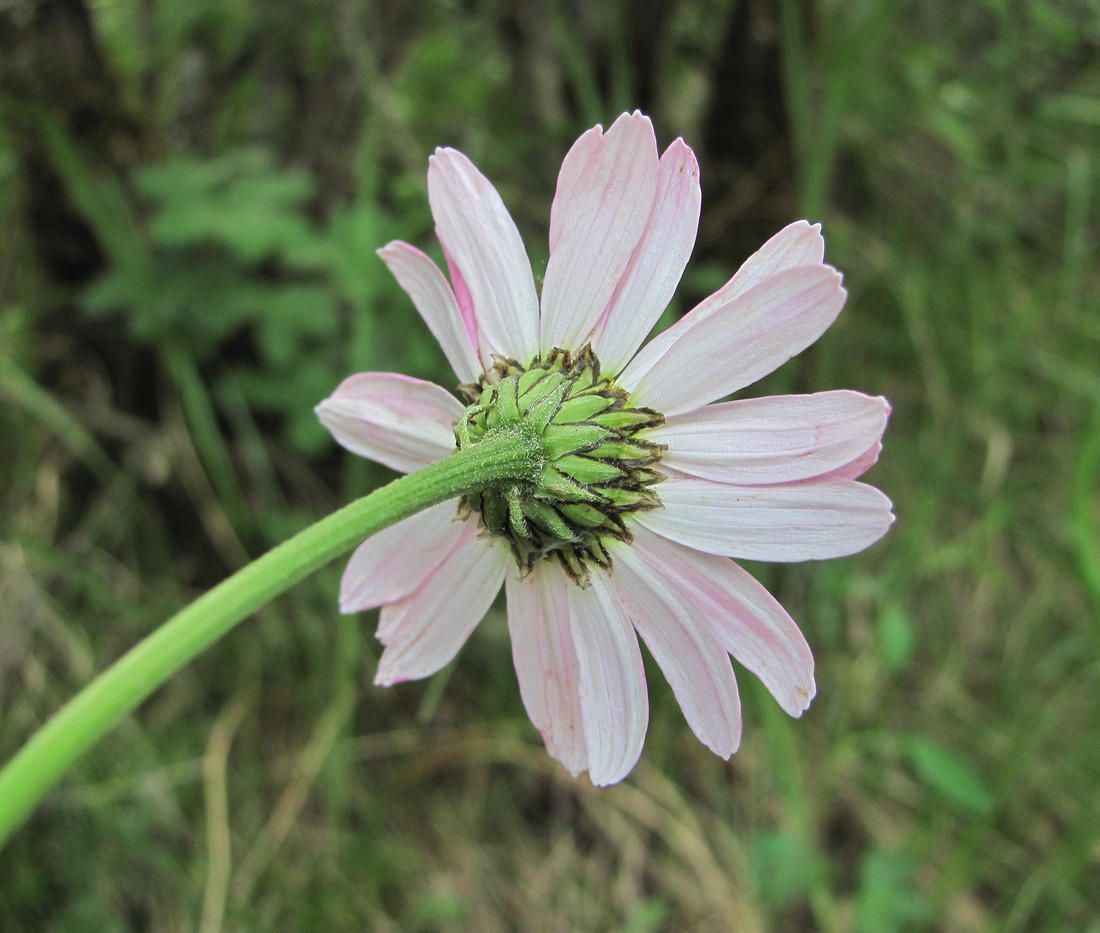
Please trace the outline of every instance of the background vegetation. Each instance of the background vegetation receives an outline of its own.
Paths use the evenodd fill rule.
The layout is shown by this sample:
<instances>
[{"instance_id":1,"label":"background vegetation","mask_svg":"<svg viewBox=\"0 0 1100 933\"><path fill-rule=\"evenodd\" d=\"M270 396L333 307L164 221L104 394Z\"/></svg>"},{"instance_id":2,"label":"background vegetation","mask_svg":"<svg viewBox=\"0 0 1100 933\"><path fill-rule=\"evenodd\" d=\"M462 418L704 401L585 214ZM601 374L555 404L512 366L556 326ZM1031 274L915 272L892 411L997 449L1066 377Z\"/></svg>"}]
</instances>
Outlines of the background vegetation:
<instances>
[{"instance_id":1,"label":"background vegetation","mask_svg":"<svg viewBox=\"0 0 1100 933\"><path fill-rule=\"evenodd\" d=\"M601 792L568 777L545 753L521 709L501 612L493 612L451 669L424 683L373 689L375 619L336 614L337 566L296 588L174 679L77 767L0 855L0 930L57 930L1100 930L1100 267L1100 6L1096 1L642 0L636 3L520 0L17 0L0 5L0 750L5 759L58 706L161 619L274 542L388 477L334 447L310 411L347 373L375 368L449 380L441 354L372 251L394 236L429 245L425 160L436 144L460 147L497 183L539 261L556 167L580 130L639 106L654 117L662 145L683 134L703 162L704 209L697 251L674 314L725 279L766 236L799 215L825 222L830 260L845 272L851 299L841 321L817 345L753 392L853 387L890 397L895 412L874 481L894 497L899 522L881 545L844 562L755 568L801 623L817 655L819 696L804 720L790 722L746 675L744 747L727 765L695 742L660 675L650 677L653 716L643 760L625 784Z\"/></svg>"}]
</instances>

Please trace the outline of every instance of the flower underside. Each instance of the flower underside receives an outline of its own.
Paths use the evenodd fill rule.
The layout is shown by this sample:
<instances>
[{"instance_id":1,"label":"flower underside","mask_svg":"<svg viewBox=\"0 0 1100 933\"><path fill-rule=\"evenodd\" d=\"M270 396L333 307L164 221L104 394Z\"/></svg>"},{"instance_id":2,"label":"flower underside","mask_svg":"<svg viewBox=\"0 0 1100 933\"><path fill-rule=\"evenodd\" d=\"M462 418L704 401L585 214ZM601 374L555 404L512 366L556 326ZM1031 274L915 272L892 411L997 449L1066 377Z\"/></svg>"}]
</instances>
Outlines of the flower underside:
<instances>
[{"instance_id":1,"label":"flower underside","mask_svg":"<svg viewBox=\"0 0 1100 933\"><path fill-rule=\"evenodd\" d=\"M539 559L556 558L575 582L587 587L589 563L608 568L612 562L604 544L608 538L629 541L632 537L623 517L630 513L655 509L662 505L653 488L663 477L655 468L665 446L643 439L639 432L662 425L664 417L653 409L631 406L627 393L601 374L599 361L589 344L575 354L558 348L524 368L517 360L500 358L478 382L462 386L460 391L471 401L455 428L456 440L460 449L476 444L491 433L522 431L539 436L546 458L537 482L512 482L463 497L460 510L479 513L483 526L491 533L507 539L521 572L527 573Z\"/></svg>"}]
</instances>

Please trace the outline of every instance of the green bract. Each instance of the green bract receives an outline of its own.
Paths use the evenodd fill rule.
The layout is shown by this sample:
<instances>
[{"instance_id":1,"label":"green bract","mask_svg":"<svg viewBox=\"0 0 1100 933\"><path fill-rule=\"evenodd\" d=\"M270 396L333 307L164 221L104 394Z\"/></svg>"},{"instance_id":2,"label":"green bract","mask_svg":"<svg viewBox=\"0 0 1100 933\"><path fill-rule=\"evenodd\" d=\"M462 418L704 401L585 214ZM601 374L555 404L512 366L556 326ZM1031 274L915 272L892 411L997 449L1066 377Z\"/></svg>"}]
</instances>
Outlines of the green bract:
<instances>
[{"instance_id":1,"label":"green bract","mask_svg":"<svg viewBox=\"0 0 1100 933\"><path fill-rule=\"evenodd\" d=\"M487 531L506 538L521 569L528 570L539 558L556 557L575 581L587 586L588 562L611 566L603 541L609 537L627 541L632 537L622 517L628 513L658 508L661 504L653 487L663 477L655 468L665 447L638 437L640 431L663 424L663 415L651 409L631 406L626 392L600 373L600 363L589 345L574 355L558 348L526 369L515 360L499 360L478 383L461 387L471 402L456 426L456 440L461 450L496 432L528 432L540 438L546 459L538 482L511 482L464 497L461 508L478 512Z\"/></svg>"}]
</instances>

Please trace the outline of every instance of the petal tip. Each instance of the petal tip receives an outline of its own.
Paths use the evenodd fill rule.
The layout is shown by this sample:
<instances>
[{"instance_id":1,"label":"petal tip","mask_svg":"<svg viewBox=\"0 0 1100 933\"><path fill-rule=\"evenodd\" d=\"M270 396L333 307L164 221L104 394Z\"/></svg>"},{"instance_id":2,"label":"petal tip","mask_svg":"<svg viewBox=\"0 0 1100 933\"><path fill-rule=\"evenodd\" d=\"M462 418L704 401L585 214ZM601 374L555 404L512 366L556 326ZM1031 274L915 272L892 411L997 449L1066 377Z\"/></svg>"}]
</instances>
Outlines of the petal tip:
<instances>
[{"instance_id":1,"label":"petal tip","mask_svg":"<svg viewBox=\"0 0 1100 933\"><path fill-rule=\"evenodd\" d=\"M595 776L589 770L589 778L594 787L601 788L607 787L621 782L626 776L626 774L616 774Z\"/></svg>"},{"instance_id":2,"label":"petal tip","mask_svg":"<svg viewBox=\"0 0 1100 933\"><path fill-rule=\"evenodd\" d=\"M416 249L410 244L401 240L394 239L386 243L375 251L377 255L385 260L387 256L391 256L403 252Z\"/></svg>"}]
</instances>

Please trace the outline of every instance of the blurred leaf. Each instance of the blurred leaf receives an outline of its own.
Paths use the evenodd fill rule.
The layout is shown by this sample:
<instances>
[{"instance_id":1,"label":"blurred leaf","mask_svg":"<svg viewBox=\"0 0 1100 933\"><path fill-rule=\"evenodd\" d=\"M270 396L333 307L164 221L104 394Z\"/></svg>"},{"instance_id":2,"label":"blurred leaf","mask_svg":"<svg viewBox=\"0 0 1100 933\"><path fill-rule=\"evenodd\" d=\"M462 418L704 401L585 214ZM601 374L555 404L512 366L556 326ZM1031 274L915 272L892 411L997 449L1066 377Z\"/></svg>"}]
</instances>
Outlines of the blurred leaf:
<instances>
[{"instance_id":1,"label":"blurred leaf","mask_svg":"<svg viewBox=\"0 0 1100 933\"><path fill-rule=\"evenodd\" d=\"M983 816L992 812L994 805L993 794L962 756L946 746L916 735L911 735L903 737L903 750L920 778L932 789L949 802L961 808Z\"/></svg>"},{"instance_id":2,"label":"blurred leaf","mask_svg":"<svg viewBox=\"0 0 1100 933\"><path fill-rule=\"evenodd\" d=\"M750 860L759 896L765 902L775 904L787 903L808 892L820 870L817 854L804 839L792 833L775 830L766 830L755 840L750 853Z\"/></svg>"},{"instance_id":3,"label":"blurred leaf","mask_svg":"<svg viewBox=\"0 0 1100 933\"><path fill-rule=\"evenodd\" d=\"M330 367L321 358L307 357L298 360L290 372L255 369L236 371L236 382L249 401L261 411L283 416L282 429L295 448L305 453L318 453L331 440L330 435L322 428L313 411L314 405L331 393L336 381Z\"/></svg>"},{"instance_id":4,"label":"blurred leaf","mask_svg":"<svg viewBox=\"0 0 1100 933\"><path fill-rule=\"evenodd\" d=\"M300 360L311 338L322 344L331 342L338 326L337 303L331 290L318 286L302 284L288 284L270 289L258 318L260 325L259 331L261 348L267 361L280 371L292 368Z\"/></svg>"},{"instance_id":5,"label":"blurred leaf","mask_svg":"<svg viewBox=\"0 0 1100 933\"><path fill-rule=\"evenodd\" d=\"M436 930L441 928L464 927L469 918L468 908L461 894L454 891L428 891L417 898L414 909L416 919L413 929L422 930Z\"/></svg>"},{"instance_id":6,"label":"blurred leaf","mask_svg":"<svg viewBox=\"0 0 1100 933\"><path fill-rule=\"evenodd\" d=\"M669 906L663 899L647 897L635 904L632 911L627 917L622 928L622 933L648 933L666 928L669 912Z\"/></svg>"},{"instance_id":7,"label":"blurred leaf","mask_svg":"<svg viewBox=\"0 0 1100 933\"><path fill-rule=\"evenodd\" d=\"M146 169L139 175L139 187L155 204L156 211L149 227L156 241L165 246L184 247L207 243L218 243L246 262L256 262L275 253L290 261L315 258L308 248L316 235L300 213L315 189L310 178L303 173L277 168L272 154L266 149L250 148L231 151L212 159L181 155Z\"/></svg>"},{"instance_id":8,"label":"blurred leaf","mask_svg":"<svg viewBox=\"0 0 1100 933\"><path fill-rule=\"evenodd\" d=\"M903 856L872 848L863 858L860 868L860 885L855 908L855 929L860 933L898 933L924 923L931 914L931 907L913 888L913 867L909 859Z\"/></svg>"},{"instance_id":9,"label":"blurred leaf","mask_svg":"<svg viewBox=\"0 0 1100 933\"><path fill-rule=\"evenodd\" d=\"M905 667L911 658L915 641L914 630L911 619L907 612L898 605L886 606L878 618L879 643L883 661L888 670L895 672Z\"/></svg>"}]
</instances>

